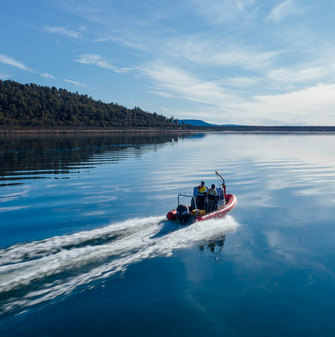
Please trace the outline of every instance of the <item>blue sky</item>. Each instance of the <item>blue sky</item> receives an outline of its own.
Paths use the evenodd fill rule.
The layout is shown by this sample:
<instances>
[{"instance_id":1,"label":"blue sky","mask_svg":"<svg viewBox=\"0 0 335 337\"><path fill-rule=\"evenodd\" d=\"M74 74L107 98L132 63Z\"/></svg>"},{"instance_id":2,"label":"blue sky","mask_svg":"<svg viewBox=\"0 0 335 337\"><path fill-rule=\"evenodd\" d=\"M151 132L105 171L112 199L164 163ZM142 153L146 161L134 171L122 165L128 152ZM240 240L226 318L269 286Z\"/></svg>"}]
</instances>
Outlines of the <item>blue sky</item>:
<instances>
[{"instance_id":1,"label":"blue sky","mask_svg":"<svg viewBox=\"0 0 335 337\"><path fill-rule=\"evenodd\" d=\"M114 102L130 108L139 105L143 110L181 119L199 119L218 124L282 125L335 125L335 2L331 0L318 1L304 0L185 0L181 1L139 0L108 1L104 0L24 0L1 1L0 10L0 78L61 88L87 95L105 102Z\"/></svg>"}]
</instances>

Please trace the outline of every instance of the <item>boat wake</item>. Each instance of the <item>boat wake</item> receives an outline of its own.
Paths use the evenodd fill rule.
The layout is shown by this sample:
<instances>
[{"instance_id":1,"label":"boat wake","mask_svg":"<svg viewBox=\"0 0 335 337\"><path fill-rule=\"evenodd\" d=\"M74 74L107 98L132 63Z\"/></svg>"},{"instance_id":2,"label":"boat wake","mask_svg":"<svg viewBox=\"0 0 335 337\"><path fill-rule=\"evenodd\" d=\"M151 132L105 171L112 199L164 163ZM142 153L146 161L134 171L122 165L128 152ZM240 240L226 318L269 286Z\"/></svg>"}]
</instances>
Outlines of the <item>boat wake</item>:
<instances>
[{"instance_id":1,"label":"boat wake","mask_svg":"<svg viewBox=\"0 0 335 337\"><path fill-rule=\"evenodd\" d=\"M92 287L115 274L122 273L132 264L159 256L171 256L174 250L183 249L208 243L236 230L239 225L230 215L223 219L209 220L204 223L199 222L187 227L166 220L162 217L151 217L139 219L131 219L102 228L88 231L84 231L70 235L58 236L39 241L23 244L19 244L0 250L0 316L15 311L21 312L35 305L41 304L72 293L76 288Z\"/></svg>"}]
</instances>

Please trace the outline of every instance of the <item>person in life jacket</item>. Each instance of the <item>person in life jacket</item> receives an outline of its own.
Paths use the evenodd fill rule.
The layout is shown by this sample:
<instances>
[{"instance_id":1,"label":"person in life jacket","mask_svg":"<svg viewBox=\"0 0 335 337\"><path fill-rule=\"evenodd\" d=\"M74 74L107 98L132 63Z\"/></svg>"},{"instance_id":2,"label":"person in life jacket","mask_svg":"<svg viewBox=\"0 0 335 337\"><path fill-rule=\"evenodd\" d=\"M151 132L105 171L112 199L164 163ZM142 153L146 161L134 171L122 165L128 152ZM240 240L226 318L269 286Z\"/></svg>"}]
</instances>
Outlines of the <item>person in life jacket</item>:
<instances>
[{"instance_id":1,"label":"person in life jacket","mask_svg":"<svg viewBox=\"0 0 335 337\"><path fill-rule=\"evenodd\" d=\"M201 185L198 186L197 206L198 209L205 209L205 201L207 193L207 188L205 186L205 182L203 181L202 180Z\"/></svg>"},{"instance_id":2,"label":"person in life jacket","mask_svg":"<svg viewBox=\"0 0 335 337\"><path fill-rule=\"evenodd\" d=\"M209 189L208 196L208 212L210 212L216 209L216 205L218 200L218 194L215 188L215 184L212 184L211 187L211 189Z\"/></svg>"}]
</instances>

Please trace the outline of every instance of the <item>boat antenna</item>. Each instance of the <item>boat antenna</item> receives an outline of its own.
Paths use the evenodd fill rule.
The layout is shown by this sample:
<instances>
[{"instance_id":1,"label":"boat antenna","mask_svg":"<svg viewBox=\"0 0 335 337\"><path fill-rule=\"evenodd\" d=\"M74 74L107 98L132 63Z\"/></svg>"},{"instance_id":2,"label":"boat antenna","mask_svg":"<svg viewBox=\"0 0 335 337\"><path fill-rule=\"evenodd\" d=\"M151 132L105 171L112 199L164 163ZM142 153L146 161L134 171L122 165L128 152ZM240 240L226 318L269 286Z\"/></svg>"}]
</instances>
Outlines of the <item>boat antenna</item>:
<instances>
[{"instance_id":1,"label":"boat antenna","mask_svg":"<svg viewBox=\"0 0 335 337\"><path fill-rule=\"evenodd\" d=\"M215 170L216 175L220 177L222 180L223 195L224 205L226 202L226 187L224 178L216 171Z\"/></svg>"},{"instance_id":2,"label":"boat antenna","mask_svg":"<svg viewBox=\"0 0 335 337\"><path fill-rule=\"evenodd\" d=\"M223 177L216 171L215 170L216 175L217 175L222 179L223 183L223 185L225 185L225 181Z\"/></svg>"}]
</instances>

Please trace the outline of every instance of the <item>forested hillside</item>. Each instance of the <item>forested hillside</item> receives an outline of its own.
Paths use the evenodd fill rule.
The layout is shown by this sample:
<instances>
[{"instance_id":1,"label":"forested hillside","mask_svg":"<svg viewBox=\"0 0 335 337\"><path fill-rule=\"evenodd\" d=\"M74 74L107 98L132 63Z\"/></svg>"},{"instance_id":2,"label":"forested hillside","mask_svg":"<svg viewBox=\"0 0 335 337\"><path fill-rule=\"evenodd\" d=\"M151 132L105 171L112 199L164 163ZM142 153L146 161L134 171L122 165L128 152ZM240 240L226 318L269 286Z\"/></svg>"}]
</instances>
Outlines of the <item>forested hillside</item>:
<instances>
[{"instance_id":1,"label":"forested hillside","mask_svg":"<svg viewBox=\"0 0 335 337\"><path fill-rule=\"evenodd\" d=\"M0 80L0 125L15 126L82 126L105 127L178 127L178 121L173 118L167 118L161 115L146 112L137 107L133 109L128 109L116 103L107 104L100 101L97 101L86 95L81 95L67 91L68 90L40 86L33 84L21 84L11 80L5 81Z\"/></svg>"}]
</instances>

